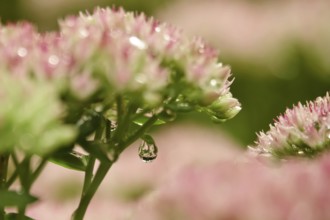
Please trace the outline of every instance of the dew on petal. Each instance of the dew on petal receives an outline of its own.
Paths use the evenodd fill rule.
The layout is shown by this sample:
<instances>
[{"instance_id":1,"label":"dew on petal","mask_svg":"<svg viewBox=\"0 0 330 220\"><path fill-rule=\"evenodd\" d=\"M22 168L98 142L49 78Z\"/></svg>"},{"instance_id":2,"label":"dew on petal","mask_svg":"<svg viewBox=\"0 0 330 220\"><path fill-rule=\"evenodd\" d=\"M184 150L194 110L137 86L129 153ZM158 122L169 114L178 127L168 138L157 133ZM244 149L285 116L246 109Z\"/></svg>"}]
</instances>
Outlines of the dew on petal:
<instances>
[{"instance_id":1,"label":"dew on petal","mask_svg":"<svg viewBox=\"0 0 330 220\"><path fill-rule=\"evenodd\" d=\"M219 87L220 85L220 84L219 80L215 79L211 79L209 83L210 83L210 86L215 87Z\"/></svg>"},{"instance_id":2,"label":"dew on petal","mask_svg":"<svg viewBox=\"0 0 330 220\"><path fill-rule=\"evenodd\" d=\"M147 77L143 74L137 74L139 75L135 76L135 80L139 83L141 84L145 84L147 81Z\"/></svg>"},{"instance_id":3,"label":"dew on petal","mask_svg":"<svg viewBox=\"0 0 330 220\"><path fill-rule=\"evenodd\" d=\"M171 38L168 34L164 34L164 37L163 35L164 40L169 41L171 40Z\"/></svg>"},{"instance_id":4,"label":"dew on petal","mask_svg":"<svg viewBox=\"0 0 330 220\"><path fill-rule=\"evenodd\" d=\"M20 47L19 49L18 47L17 54L19 57L25 57L27 54L27 49L23 47Z\"/></svg>"},{"instance_id":5,"label":"dew on petal","mask_svg":"<svg viewBox=\"0 0 330 220\"><path fill-rule=\"evenodd\" d=\"M329 140L330 138L330 125L328 125L326 131L326 136Z\"/></svg>"},{"instance_id":6,"label":"dew on petal","mask_svg":"<svg viewBox=\"0 0 330 220\"><path fill-rule=\"evenodd\" d=\"M216 68L220 68L219 69L223 67L223 64L221 63L217 63L216 66Z\"/></svg>"},{"instance_id":7,"label":"dew on petal","mask_svg":"<svg viewBox=\"0 0 330 220\"><path fill-rule=\"evenodd\" d=\"M81 38L87 38L89 35L88 31L85 29L83 28L79 30L79 34Z\"/></svg>"},{"instance_id":8,"label":"dew on petal","mask_svg":"<svg viewBox=\"0 0 330 220\"><path fill-rule=\"evenodd\" d=\"M129 41L133 46L137 47L137 48L142 50L147 48L147 45L142 40L135 36L131 36L129 39Z\"/></svg>"},{"instance_id":9,"label":"dew on petal","mask_svg":"<svg viewBox=\"0 0 330 220\"><path fill-rule=\"evenodd\" d=\"M54 66L58 64L59 62L59 57L55 55L51 55L48 59L48 63Z\"/></svg>"},{"instance_id":10,"label":"dew on petal","mask_svg":"<svg viewBox=\"0 0 330 220\"><path fill-rule=\"evenodd\" d=\"M160 33L161 32L161 28L160 27L156 27L155 30L155 32Z\"/></svg>"}]
</instances>

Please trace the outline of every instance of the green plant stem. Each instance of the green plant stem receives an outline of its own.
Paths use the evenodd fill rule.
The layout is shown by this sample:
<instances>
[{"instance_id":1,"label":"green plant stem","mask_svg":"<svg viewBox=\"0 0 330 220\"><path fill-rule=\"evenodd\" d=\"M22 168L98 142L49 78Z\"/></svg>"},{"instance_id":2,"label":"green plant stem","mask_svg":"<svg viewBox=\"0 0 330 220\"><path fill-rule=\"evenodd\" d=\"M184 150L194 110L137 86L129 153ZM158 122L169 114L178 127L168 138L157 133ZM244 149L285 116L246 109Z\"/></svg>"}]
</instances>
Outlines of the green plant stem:
<instances>
[{"instance_id":1,"label":"green plant stem","mask_svg":"<svg viewBox=\"0 0 330 220\"><path fill-rule=\"evenodd\" d=\"M101 163L99 166L94 178L85 192L82 196L79 204L77 209L74 213L72 217L73 220L83 220L85 214L90 202L107 173L113 163Z\"/></svg>"},{"instance_id":2,"label":"green plant stem","mask_svg":"<svg viewBox=\"0 0 330 220\"><path fill-rule=\"evenodd\" d=\"M31 169L30 171L31 156L26 156L21 163L17 167L18 173L20 180L22 189L21 190L25 193L29 194L29 193L31 186ZM26 208L26 206L23 206L19 208L18 213L18 220L24 220L25 216Z\"/></svg>"},{"instance_id":3,"label":"green plant stem","mask_svg":"<svg viewBox=\"0 0 330 220\"><path fill-rule=\"evenodd\" d=\"M42 159L38 166L32 174L30 185L31 188L32 185L38 177L46 165L48 161L48 158L42 158Z\"/></svg>"},{"instance_id":4,"label":"green plant stem","mask_svg":"<svg viewBox=\"0 0 330 220\"><path fill-rule=\"evenodd\" d=\"M14 182L18 176L18 173L16 169L11 175L9 179L7 180L6 184L6 188L9 188Z\"/></svg>"},{"instance_id":5,"label":"green plant stem","mask_svg":"<svg viewBox=\"0 0 330 220\"><path fill-rule=\"evenodd\" d=\"M6 187L7 176L8 166L9 155L7 154L3 154L1 155L0 156L0 188L2 189Z\"/></svg>"},{"instance_id":6,"label":"green plant stem","mask_svg":"<svg viewBox=\"0 0 330 220\"><path fill-rule=\"evenodd\" d=\"M84 188L82 196L79 204L78 207L72 216L72 220L81 220L83 219L89 205L89 204L96 192L112 165L116 160L116 159L110 163L101 162L96 172L95 176L88 186L84 185L83 189ZM116 155L118 155L125 149L144 134L157 120L157 116L155 115L154 115L142 126L119 146L119 148L115 149L117 151Z\"/></svg>"},{"instance_id":7,"label":"green plant stem","mask_svg":"<svg viewBox=\"0 0 330 220\"><path fill-rule=\"evenodd\" d=\"M8 189L6 187L7 176L8 166L9 155L7 154L4 154L0 155L0 190ZM0 220L4 220L5 216L5 212L4 208L1 208L0 211Z\"/></svg>"},{"instance_id":8,"label":"green plant stem","mask_svg":"<svg viewBox=\"0 0 330 220\"><path fill-rule=\"evenodd\" d=\"M84 179L83 188L82 192L85 193L91 183L93 177L93 173L96 159L97 158L92 155L90 155L90 157L88 161L86 169ZM94 141L100 141L102 137L104 127L103 127L101 123L100 126L95 132Z\"/></svg>"},{"instance_id":9,"label":"green plant stem","mask_svg":"<svg viewBox=\"0 0 330 220\"><path fill-rule=\"evenodd\" d=\"M94 156L90 156L86 169L84 180L83 189L82 191L85 192L87 190L91 183L93 177L93 173L96 159Z\"/></svg>"},{"instance_id":10,"label":"green plant stem","mask_svg":"<svg viewBox=\"0 0 330 220\"><path fill-rule=\"evenodd\" d=\"M153 115L152 117L147 120L149 121L147 121L134 133L124 141L120 148L120 153L133 143L135 141L141 137L157 120L158 119L157 115Z\"/></svg>"},{"instance_id":11,"label":"green plant stem","mask_svg":"<svg viewBox=\"0 0 330 220\"><path fill-rule=\"evenodd\" d=\"M125 111L119 109L124 108L122 107L118 107L117 112L117 113L120 118L120 123L117 123L118 125L113 138L115 143L116 142L119 143L122 139L123 138L128 127L131 122L132 115L135 113L136 109L137 108L133 105L127 105ZM119 106L121 103L119 100L117 105ZM123 112L120 112L121 111Z\"/></svg>"}]
</instances>

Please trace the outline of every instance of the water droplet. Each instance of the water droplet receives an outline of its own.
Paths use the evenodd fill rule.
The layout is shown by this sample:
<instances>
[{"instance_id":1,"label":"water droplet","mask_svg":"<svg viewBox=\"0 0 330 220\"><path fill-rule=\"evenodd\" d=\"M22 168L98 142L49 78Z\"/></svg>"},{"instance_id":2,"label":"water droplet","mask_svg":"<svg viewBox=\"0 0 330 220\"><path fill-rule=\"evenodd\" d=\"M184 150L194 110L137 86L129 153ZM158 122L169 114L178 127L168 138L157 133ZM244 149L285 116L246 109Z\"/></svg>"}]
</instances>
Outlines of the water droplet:
<instances>
[{"instance_id":1,"label":"water droplet","mask_svg":"<svg viewBox=\"0 0 330 220\"><path fill-rule=\"evenodd\" d=\"M131 44L139 49L144 50L142 49L146 49L147 46L146 46L145 42L140 39L139 38L135 36L131 36L129 39L129 41Z\"/></svg>"},{"instance_id":2,"label":"water droplet","mask_svg":"<svg viewBox=\"0 0 330 220\"><path fill-rule=\"evenodd\" d=\"M166 110L162 112L159 116L160 119L166 122L170 122L175 120L176 118L176 113L170 109L166 109Z\"/></svg>"},{"instance_id":3,"label":"water droplet","mask_svg":"<svg viewBox=\"0 0 330 220\"><path fill-rule=\"evenodd\" d=\"M211 87L217 88L220 87L221 83L220 84L219 80L215 79L211 79L209 83Z\"/></svg>"},{"instance_id":4,"label":"water droplet","mask_svg":"<svg viewBox=\"0 0 330 220\"><path fill-rule=\"evenodd\" d=\"M330 125L328 125L326 131L326 135L329 140L330 138Z\"/></svg>"},{"instance_id":5,"label":"water droplet","mask_svg":"<svg viewBox=\"0 0 330 220\"><path fill-rule=\"evenodd\" d=\"M135 80L139 83L141 84L145 84L147 81L147 77L143 74L137 74L139 75L135 76Z\"/></svg>"},{"instance_id":6,"label":"water droplet","mask_svg":"<svg viewBox=\"0 0 330 220\"><path fill-rule=\"evenodd\" d=\"M171 37L167 34L164 34L163 38L165 39L163 40L170 41L171 41Z\"/></svg>"},{"instance_id":7,"label":"water droplet","mask_svg":"<svg viewBox=\"0 0 330 220\"><path fill-rule=\"evenodd\" d=\"M84 28L82 28L79 30L79 34L81 38L85 38L89 36L89 35L88 31Z\"/></svg>"},{"instance_id":8,"label":"water droplet","mask_svg":"<svg viewBox=\"0 0 330 220\"><path fill-rule=\"evenodd\" d=\"M223 65L221 62L216 64L216 68L220 69L221 67L222 69Z\"/></svg>"},{"instance_id":9,"label":"water droplet","mask_svg":"<svg viewBox=\"0 0 330 220\"><path fill-rule=\"evenodd\" d=\"M138 151L139 153L139 157L145 162L152 162L157 157L158 149L156 145L155 144L151 138L152 141L144 140L139 147ZM152 138L149 136L148 136L148 137Z\"/></svg>"},{"instance_id":10,"label":"water droplet","mask_svg":"<svg viewBox=\"0 0 330 220\"><path fill-rule=\"evenodd\" d=\"M58 56L54 55L51 55L48 59L48 63L54 66L58 64L59 62L59 60Z\"/></svg>"},{"instance_id":11,"label":"water droplet","mask_svg":"<svg viewBox=\"0 0 330 220\"><path fill-rule=\"evenodd\" d=\"M18 47L17 54L19 57L25 57L27 54L27 49L23 47L20 47L19 49Z\"/></svg>"},{"instance_id":12,"label":"water droplet","mask_svg":"<svg viewBox=\"0 0 330 220\"><path fill-rule=\"evenodd\" d=\"M161 29L161 28L157 26L155 29L155 32L160 33Z\"/></svg>"}]
</instances>

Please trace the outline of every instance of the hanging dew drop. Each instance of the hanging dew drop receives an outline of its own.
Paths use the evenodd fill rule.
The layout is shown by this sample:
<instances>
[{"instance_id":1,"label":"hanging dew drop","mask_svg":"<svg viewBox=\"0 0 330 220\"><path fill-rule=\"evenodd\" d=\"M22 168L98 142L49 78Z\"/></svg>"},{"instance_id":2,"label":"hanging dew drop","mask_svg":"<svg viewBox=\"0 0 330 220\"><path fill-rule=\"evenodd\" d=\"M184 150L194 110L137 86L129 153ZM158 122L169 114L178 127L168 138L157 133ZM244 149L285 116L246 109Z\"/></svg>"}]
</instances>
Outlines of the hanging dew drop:
<instances>
[{"instance_id":1,"label":"hanging dew drop","mask_svg":"<svg viewBox=\"0 0 330 220\"><path fill-rule=\"evenodd\" d=\"M329 140L330 138L330 125L328 125L326 131L326 136Z\"/></svg>"},{"instance_id":2,"label":"hanging dew drop","mask_svg":"<svg viewBox=\"0 0 330 220\"><path fill-rule=\"evenodd\" d=\"M153 140L148 138L151 138L149 135L140 145L138 150L139 156L143 161L147 163L147 162L151 162L157 158L158 149Z\"/></svg>"}]
</instances>

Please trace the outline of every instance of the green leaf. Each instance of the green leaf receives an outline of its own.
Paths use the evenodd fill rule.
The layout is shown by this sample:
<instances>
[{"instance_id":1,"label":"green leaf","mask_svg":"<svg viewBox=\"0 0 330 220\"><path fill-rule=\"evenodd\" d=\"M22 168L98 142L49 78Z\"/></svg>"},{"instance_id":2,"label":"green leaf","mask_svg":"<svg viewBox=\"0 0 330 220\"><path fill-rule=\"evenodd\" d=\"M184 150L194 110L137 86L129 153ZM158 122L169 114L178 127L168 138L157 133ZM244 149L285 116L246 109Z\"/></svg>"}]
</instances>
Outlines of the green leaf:
<instances>
[{"instance_id":1,"label":"green leaf","mask_svg":"<svg viewBox=\"0 0 330 220\"><path fill-rule=\"evenodd\" d=\"M138 125L141 126L148 121L150 117L144 116L140 116L133 121L133 122ZM165 121L160 119L156 119L158 120L153 124L155 125L159 125L164 124L167 122Z\"/></svg>"},{"instance_id":2,"label":"green leaf","mask_svg":"<svg viewBox=\"0 0 330 220\"><path fill-rule=\"evenodd\" d=\"M37 198L33 196L26 193L22 193L14 191L0 190L0 206L1 208L8 207L23 207L38 200Z\"/></svg>"},{"instance_id":3,"label":"green leaf","mask_svg":"<svg viewBox=\"0 0 330 220\"><path fill-rule=\"evenodd\" d=\"M84 141L79 143L83 149L89 153L94 156L98 159L103 162L110 162L110 160L107 155L107 151L108 145L104 143L96 142L92 142Z\"/></svg>"},{"instance_id":4,"label":"green leaf","mask_svg":"<svg viewBox=\"0 0 330 220\"><path fill-rule=\"evenodd\" d=\"M27 216L24 216L22 219L21 216L18 215L20 214L14 213L8 213L7 215L6 213L5 220L35 220Z\"/></svg>"},{"instance_id":5,"label":"green leaf","mask_svg":"<svg viewBox=\"0 0 330 220\"><path fill-rule=\"evenodd\" d=\"M101 119L100 115L95 112L91 111L86 111L85 115L79 120L78 124L79 130L79 134L78 138L80 139L84 139L95 131L96 128L100 125L102 117Z\"/></svg>"},{"instance_id":6,"label":"green leaf","mask_svg":"<svg viewBox=\"0 0 330 220\"><path fill-rule=\"evenodd\" d=\"M50 161L63 167L75 170L81 171L85 171L87 164L88 160L88 156L85 155L74 151L62 152L60 151L51 156Z\"/></svg>"}]
</instances>

